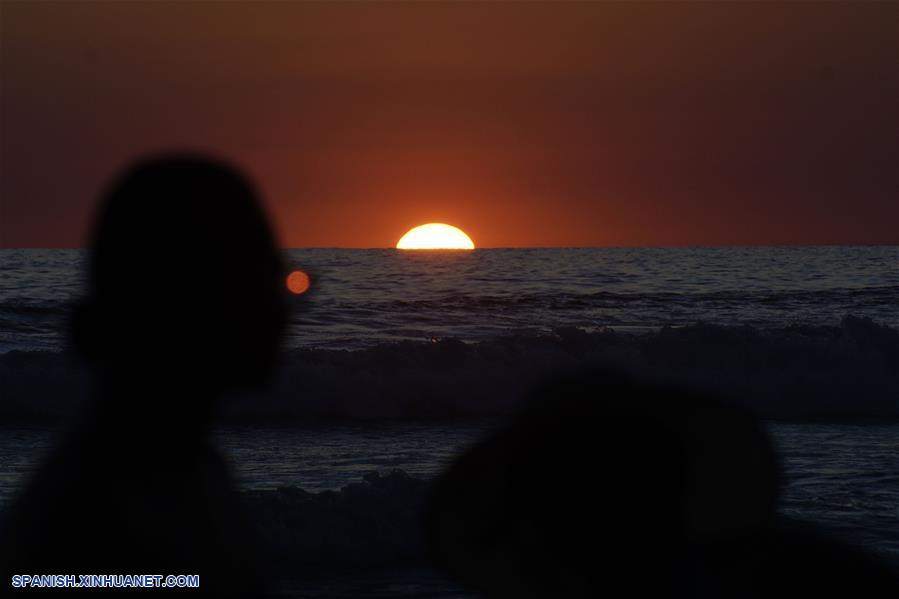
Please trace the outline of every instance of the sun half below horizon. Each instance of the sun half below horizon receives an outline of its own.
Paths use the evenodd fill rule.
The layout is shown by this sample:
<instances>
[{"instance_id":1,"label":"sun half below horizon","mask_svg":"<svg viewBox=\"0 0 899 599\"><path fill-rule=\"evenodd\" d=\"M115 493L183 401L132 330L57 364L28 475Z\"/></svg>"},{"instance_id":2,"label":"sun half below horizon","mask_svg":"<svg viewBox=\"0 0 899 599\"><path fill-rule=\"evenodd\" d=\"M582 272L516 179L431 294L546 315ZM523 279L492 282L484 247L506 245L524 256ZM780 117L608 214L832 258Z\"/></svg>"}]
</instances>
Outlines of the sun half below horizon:
<instances>
[{"instance_id":1,"label":"sun half below horizon","mask_svg":"<svg viewBox=\"0 0 899 599\"><path fill-rule=\"evenodd\" d=\"M409 250L435 250L439 249L462 250L472 250L476 248L470 237L463 231L457 227L443 223L428 223L414 227L405 233L396 244L396 249Z\"/></svg>"}]
</instances>

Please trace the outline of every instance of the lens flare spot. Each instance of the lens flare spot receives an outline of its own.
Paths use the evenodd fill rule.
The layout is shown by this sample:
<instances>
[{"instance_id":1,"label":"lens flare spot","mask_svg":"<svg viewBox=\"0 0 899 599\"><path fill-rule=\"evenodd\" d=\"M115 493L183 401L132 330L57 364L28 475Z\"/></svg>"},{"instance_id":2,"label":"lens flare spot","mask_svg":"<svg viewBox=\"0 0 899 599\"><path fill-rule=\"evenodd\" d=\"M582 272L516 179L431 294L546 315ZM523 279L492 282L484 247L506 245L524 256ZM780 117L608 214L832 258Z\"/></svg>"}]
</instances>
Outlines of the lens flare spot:
<instances>
[{"instance_id":1,"label":"lens flare spot","mask_svg":"<svg viewBox=\"0 0 899 599\"><path fill-rule=\"evenodd\" d=\"M286 282L288 290L297 295L305 293L309 289L311 281L307 273L306 273L301 270L295 270L288 275Z\"/></svg>"}]
</instances>

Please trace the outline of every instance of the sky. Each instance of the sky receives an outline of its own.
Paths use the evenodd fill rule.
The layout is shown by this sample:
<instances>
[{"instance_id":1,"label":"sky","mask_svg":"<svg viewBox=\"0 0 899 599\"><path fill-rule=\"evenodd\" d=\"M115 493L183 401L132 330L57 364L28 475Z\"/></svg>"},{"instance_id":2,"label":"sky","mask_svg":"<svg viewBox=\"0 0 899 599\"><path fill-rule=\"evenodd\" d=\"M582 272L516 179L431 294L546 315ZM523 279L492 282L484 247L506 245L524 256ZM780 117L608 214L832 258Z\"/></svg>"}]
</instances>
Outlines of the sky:
<instances>
[{"instance_id":1,"label":"sky","mask_svg":"<svg viewBox=\"0 0 899 599\"><path fill-rule=\"evenodd\" d=\"M257 183L282 243L286 247L391 247L411 226L436 221L461 227L482 247L899 243L899 2L450 2L25 2L0 0L0 247L80 247L84 242L95 204L106 183L128 162L147 153L184 149L208 152L239 164Z\"/></svg>"}]
</instances>

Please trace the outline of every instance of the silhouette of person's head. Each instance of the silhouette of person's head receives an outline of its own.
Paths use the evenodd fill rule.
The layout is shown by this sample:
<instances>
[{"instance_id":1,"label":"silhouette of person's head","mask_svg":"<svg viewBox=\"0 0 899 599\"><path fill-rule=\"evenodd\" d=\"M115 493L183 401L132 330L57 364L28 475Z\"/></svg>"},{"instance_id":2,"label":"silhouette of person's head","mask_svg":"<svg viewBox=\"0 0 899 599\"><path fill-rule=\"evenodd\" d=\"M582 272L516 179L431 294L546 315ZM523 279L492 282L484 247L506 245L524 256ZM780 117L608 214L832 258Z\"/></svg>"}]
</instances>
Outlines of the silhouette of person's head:
<instances>
[{"instance_id":1,"label":"silhouette of person's head","mask_svg":"<svg viewBox=\"0 0 899 599\"><path fill-rule=\"evenodd\" d=\"M134 164L112 183L101 203L92 236L86 295L73 314L72 346L98 371L97 400L85 423L51 454L11 510L0 548L0 570L3 574L34 571L124 573L143 569L148 572L200 574L204 596L259 596L263 593L251 535L232 487L227 467L205 435L216 399L227 389L264 382L275 360L286 315L286 295L281 258L268 223L249 182L233 168L209 158L183 154L154 157Z\"/></svg>"},{"instance_id":2,"label":"silhouette of person's head","mask_svg":"<svg viewBox=\"0 0 899 599\"><path fill-rule=\"evenodd\" d=\"M595 370L552 379L533 391L531 402L507 425L465 451L435 482L427 510L425 529L433 559L459 581L487 598L569 597L785 597L808 596L899 597L898 576L887 563L812 526L783 517L776 510L780 484L780 465L763 426L748 413L715 397L691 389L640 380L611 371Z\"/></svg>"},{"instance_id":3,"label":"silhouette of person's head","mask_svg":"<svg viewBox=\"0 0 899 599\"><path fill-rule=\"evenodd\" d=\"M249 181L229 165L199 155L173 154L138 161L112 183L101 203L92 236L87 295L74 314L73 347L104 371L132 378L137 374L149 382L176 378L181 386L199 387L211 391L263 381L274 361L285 318L285 293L282 262L269 225Z\"/></svg>"},{"instance_id":4,"label":"silhouette of person's head","mask_svg":"<svg viewBox=\"0 0 899 599\"><path fill-rule=\"evenodd\" d=\"M598 370L555 379L535 389L531 401L510 424L464 452L435 483L426 525L433 558L458 579L488 597L658 597L692 596L695 562L707 549L739 546L772 522L779 478L775 458L763 431L751 417L712 398L675 387L648 384L614 372Z\"/></svg>"}]
</instances>

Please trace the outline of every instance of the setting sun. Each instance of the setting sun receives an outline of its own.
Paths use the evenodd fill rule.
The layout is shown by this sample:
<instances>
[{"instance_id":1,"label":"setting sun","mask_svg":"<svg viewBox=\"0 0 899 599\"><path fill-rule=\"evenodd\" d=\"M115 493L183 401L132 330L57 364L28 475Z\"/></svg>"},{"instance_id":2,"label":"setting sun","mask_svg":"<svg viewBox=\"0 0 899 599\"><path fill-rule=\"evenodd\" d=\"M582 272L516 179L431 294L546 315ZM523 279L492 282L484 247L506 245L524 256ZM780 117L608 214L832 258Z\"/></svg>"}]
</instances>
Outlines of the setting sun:
<instances>
[{"instance_id":1,"label":"setting sun","mask_svg":"<svg viewBox=\"0 0 899 599\"><path fill-rule=\"evenodd\" d=\"M405 250L424 249L444 249L471 250L476 247L470 237L459 228L441 223L428 223L410 229L397 243L396 248Z\"/></svg>"}]
</instances>

